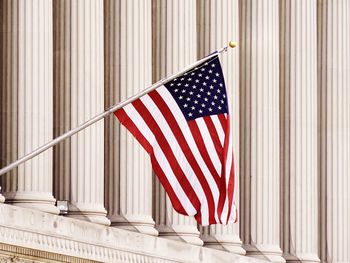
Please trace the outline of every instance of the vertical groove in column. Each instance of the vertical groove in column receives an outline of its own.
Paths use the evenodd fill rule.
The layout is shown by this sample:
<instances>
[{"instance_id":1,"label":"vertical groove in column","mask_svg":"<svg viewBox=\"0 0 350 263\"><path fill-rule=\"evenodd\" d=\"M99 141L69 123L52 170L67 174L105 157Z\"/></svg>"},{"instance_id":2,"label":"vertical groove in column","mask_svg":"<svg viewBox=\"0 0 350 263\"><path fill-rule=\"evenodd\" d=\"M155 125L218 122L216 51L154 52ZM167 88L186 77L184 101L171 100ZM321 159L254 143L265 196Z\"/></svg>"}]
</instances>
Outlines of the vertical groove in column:
<instances>
[{"instance_id":1,"label":"vertical groove in column","mask_svg":"<svg viewBox=\"0 0 350 263\"><path fill-rule=\"evenodd\" d=\"M280 179L279 164L280 158L279 121L279 44L278 1L240 0L240 40L241 54L240 61L241 69L240 73L241 121L240 125L241 145L241 199L242 236L247 255L260 258L267 259L273 262L284 262L280 248L279 229L279 217L280 213L279 200L279 183Z\"/></svg>"},{"instance_id":2,"label":"vertical groove in column","mask_svg":"<svg viewBox=\"0 0 350 263\"><path fill-rule=\"evenodd\" d=\"M164 1L160 0L152 0L152 7L153 41L152 46L155 51L153 55L153 69L154 67L153 81L156 81L180 70L196 60L197 54L196 43L197 45L196 26L196 0L168 0ZM154 213L159 235L172 239L180 240L197 245L203 244L199 237L199 233L195 219L191 217L181 215L173 210L170 200L166 195L158 180L155 177L154 182L155 195L154 196Z\"/></svg>"},{"instance_id":3,"label":"vertical groove in column","mask_svg":"<svg viewBox=\"0 0 350 263\"><path fill-rule=\"evenodd\" d=\"M229 0L223 0L215 1L197 0L198 50L198 58L201 58L223 47L228 45L228 41L233 40L238 40L239 36L238 28L239 20L238 0L233 1ZM225 75L225 81L229 96L230 102L230 111L233 134L234 159L235 167L235 200L238 205L239 201L239 123L239 50L237 49L230 49L220 57ZM238 223L225 226L216 225L205 227L201 227L201 236L205 246L220 249L227 250L234 253L241 254L245 254L239 235L239 225L240 219Z\"/></svg>"},{"instance_id":4,"label":"vertical groove in column","mask_svg":"<svg viewBox=\"0 0 350 263\"><path fill-rule=\"evenodd\" d=\"M152 73L151 68L151 1L124 0L120 1L106 0L104 9L105 19L105 107L107 108L139 92L151 84ZM108 216L113 226L152 235L159 234L154 227L154 222L152 218L152 171L149 157L142 147L124 127L120 127L118 120L113 116L106 118L105 127L105 197Z\"/></svg>"},{"instance_id":5,"label":"vertical groove in column","mask_svg":"<svg viewBox=\"0 0 350 263\"><path fill-rule=\"evenodd\" d=\"M90 1L80 1L56 0L54 4L54 86L55 97L54 99L55 120L54 132L56 136L76 127L104 110L103 51L103 0ZM71 139L60 144L54 149L55 163L54 167L55 185L55 194L59 200L69 200L69 212L68 216L101 224L109 225L109 221L106 217L106 211L104 207L104 180L103 176L104 164L104 149L103 145L104 137L104 121L99 122L71 137Z\"/></svg>"},{"instance_id":6,"label":"vertical groove in column","mask_svg":"<svg viewBox=\"0 0 350 263\"><path fill-rule=\"evenodd\" d=\"M317 19L317 0L307 1L297 0L293 1L289 0L281 3L280 30L280 43L281 51L280 66L281 74L280 78L281 92L280 98L281 122L281 186L284 190L281 194L281 226L281 236L284 258L289 262L319 262L317 245L318 240L317 217L318 212L317 193L317 143Z\"/></svg>"},{"instance_id":7,"label":"vertical groove in column","mask_svg":"<svg viewBox=\"0 0 350 263\"><path fill-rule=\"evenodd\" d=\"M350 148L349 137L350 110L349 101L349 83L350 67L349 62L350 36L350 3L345 0L336 1L318 0L318 80L319 126L320 134L318 138L320 151L319 158L320 180L320 241L319 246L321 262L350 262L350 253L348 248L350 247L349 226L350 217L349 213L350 209L349 182L348 176L349 172L349 152Z\"/></svg>"},{"instance_id":8,"label":"vertical groove in column","mask_svg":"<svg viewBox=\"0 0 350 263\"><path fill-rule=\"evenodd\" d=\"M2 127L0 134L0 166L4 166L16 160L52 139L52 124L53 116L52 99L53 95L52 62L52 1L39 0L19 1L1 1L0 6L1 13L0 21L2 30L0 34L1 50L1 59L0 64L1 71L0 112ZM55 200L52 195L52 150L48 150L1 177L2 190L7 202L15 205L37 209L51 213L58 213L58 209L54 206Z\"/></svg>"}]
</instances>

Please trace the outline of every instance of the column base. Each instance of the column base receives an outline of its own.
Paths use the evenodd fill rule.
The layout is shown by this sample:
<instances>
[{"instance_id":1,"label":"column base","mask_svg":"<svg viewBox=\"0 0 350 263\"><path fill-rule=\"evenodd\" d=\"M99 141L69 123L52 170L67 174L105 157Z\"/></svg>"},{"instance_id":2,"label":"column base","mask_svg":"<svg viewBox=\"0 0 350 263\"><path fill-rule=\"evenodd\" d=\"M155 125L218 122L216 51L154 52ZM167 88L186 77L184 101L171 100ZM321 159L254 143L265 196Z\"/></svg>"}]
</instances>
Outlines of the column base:
<instances>
[{"instance_id":1,"label":"column base","mask_svg":"<svg viewBox=\"0 0 350 263\"><path fill-rule=\"evenodd\" d=\"M243 247L246 251L246 255L250 257L253 257L259 259L266 260L272 262L281 263L285 263L286 261L282 256L282 252L278 245L244 245Z\"/></svg>"},{"instance_id":2,"label":"column base","mask_svg":"<svg viewBox=\"0 0 350 263\"><path fill-rule=\"evenodd\" d=\"M59 214L59 210L55 205L56 200L54 198L51 193L39 192L5 192L4 195L6 203L9 204L21 207L28 208L41 211L44 212L54 214Z\"/></svg>"},{"instance_id":3,"label":"column base","mask_svg":"<svg viewBox=\"0 0 350 263\"><path fill-rule=\"evenodd\" d=\"M143 217L142 215L136 216L119 215L116 215L112 216L108 216L108 217L111 222L111 226L114 227L127 230L130 231L139 232L145 234L154 236L158 236L158 232L155 228L155 223L152 218L151 216L144 215Z\"/></svg>"},{"instance_id":4,"label":"column base","mask_svg":"<svg viewBox=\"0 0 350 263\"><path fill-rule=\"evenodd\" d=\"M287 263L319 263L320 261L317 254L307 253L296 253L296 255L293 255L289 253L284 253L283 256L285 259Z\"/></svg>"},{"instance_id":5,"label":"column base","mask_svg":"<svg viewBox=\"0 0 350 263\"><path fill-rule=\"evenodd\" d=\"M173 240L180 241L184 241L187 243L199 246L203 246L203 242L200 238L199 236L200 234L196 226L186 225L175 225L171 227L163 225L159 225L157 228L159 232L159 236L162 237Z\"/></svg>"},{"instance_id":6,"label":"column base","mask_svg":"<svg viewBox=\"0 0 350 263\"><path fill-rule=\"evenodd\" d=\"M202 235L201 237L204 242L204 246L210 248L221 250L240 255L245 255L246 253L242 246L242 242L239 237L240 236L234 235L218 235L213 234L209 235Z\"/></svg>"},{"instance_id":7,"label":"column base","mask_svg":"<svg viewBox=\"0 0 350 263\"><path fill-rule=\"evenodd\" d=\"M75 203L77 204L69 204L69 209L67 217L73 218L90 222L103 225L109 226L111 222L110 221L106 216L107 212L104 207L100 204L81 204Z\"/></svg>"},{"instance_id":8,"label":"column base","mask_svg":"<svg viewBox=\"0 0 350 263\"><path fill-rule=\"evenodd\" d=\"M0 185L0 203L6 202L5 201L5 199L3 195L2 196L1 187Z\"/></svg>"}]
</instances>

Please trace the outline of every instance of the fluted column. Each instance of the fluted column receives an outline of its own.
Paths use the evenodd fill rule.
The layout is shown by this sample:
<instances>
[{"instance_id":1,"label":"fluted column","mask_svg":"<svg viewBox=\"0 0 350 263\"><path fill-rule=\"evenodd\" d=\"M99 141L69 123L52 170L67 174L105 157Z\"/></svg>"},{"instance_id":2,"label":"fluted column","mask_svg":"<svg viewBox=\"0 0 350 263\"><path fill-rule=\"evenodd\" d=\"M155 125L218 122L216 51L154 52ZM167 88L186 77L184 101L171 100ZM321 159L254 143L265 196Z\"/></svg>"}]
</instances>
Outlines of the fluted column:
<instances>
[{"instance_id":1,"label":"fluted column","mask_svg":"<svg viewBox=\"0 0 350 263\"><path fill-rule=\"evenodd\" d=\"M52 0L38 0L18 1L2 0L0 4L0 44L0 114L1 118L0 141L0 162L2 167L19 158L52 139L52 126L53 118L52 95L53 87L52 70L53 66L52 59ZM52 150L48 150L1 177L2 190L7 202L15 205L37 209L51 213L58 213L52 193Z\"/></svg>"},{"instance_id":2,"label":"fluted column","mask_svg":"<svg viewBox=\"0 0 350 263\"><path fill-rule=\"evenodd\" d=\"M281 73L280 77L281 89L280 99L281 121L281 185L283 189L281 197L281 217L282 231L281 235L283 255L287 262L319 262L318 253L318 204L317 197L318 185L317 162L317 31L317 0L306 1L302 0L287 0L281 2L281 26L280 31Z\"/></svg>"},{"instance_id":3,"label":"fluted column","mask_svg":"<svg viewBox=\"0 0 350 263\"><path fill-rule=\"evenodd\" d=\"M195 61L197 56L196 41L196 0L152 0L152 6L153 12L152 16L153 30L153 81L156 81L180 70L187 65ZM164 190L156 177L154 183L155 192L154 205L154 216L160 236L163 236L171 239L182 240L186 242L198 245L204 244L200 239L196 221L193 217L184 216L177 213L172 207L171 203Z\"/></svg>"},{"instance_id":4,"label":"fluted column","mask_svg":"<svg viewBox=\"0 0 350 263\"><path fill-rule=\"evenodd\" d=\"M229 40L239 40L239 19L238 0L208 0L198 0L197 5L198 35L199 59L227 45ZM225 53L220 57L225 77L225 81L229 96L230 112L233 134L234 157L235 169L235 201L239 210L239 141L239 52L238 48ZM238 254L245 254L239 235L239 224L240 220L236 223L225 226L221 225L213 225L209 227L201 227L201 237L204 242L204 246L213 248L226 250Z\"/></svg>"},{"instance_id":5,"label":"fluted column","mask_svg":"<svg viewBox=\"0 0 350 263\"><path fill-rule=\"evenodd\" d=\"M279 218L280 212L280 194L279 190L280 174L279 103L279 16L277 0L240 0L240 46L241 50L240 63L241 67L240 78L240 91L241 127L240 131L241 141L240 147L241 167L241 190L240 206L242 239L248 256L267 259L273 262L284 262L280 247L280 222Z\"/></svg>"},{"instance_id":6,"label":"fluted column","mask_svg":"<svg viewBox=\"0 0 350 263\"><path fill-rule=\"evenodd\" d=\"M142 1L134 0L124 0L118 1L106 0L104 8L105 12L105 107L109 107L139 92L151 84L152 75L151 38L151 0ZM112 225L117 227L153 235L157 235L158 231L154 227L155 223L152 218L152 171L149 156L139 143L124 127L120 127L118 121L114 116L110 116L105 123L105 198L108 215Z\"/></svg>"},{"instance_id":7,"label":"fluted column","mask_svg":"<svg viewBox=\"0 0 350 263\"><path fill-rule=\"evenodd\" d=\"M103 47L103 0L88 1L78 0L74 1L66 0L54 0L54 93L55 123L54 132L56 136L83 123L90 118L104 110ZM101 224L107 225L111 222L106 218L106 211L104 205L104 122L100 121L71 137L70 141L66 141L54 149L55 196L60 200L69 200L69 211L68 216Z\"/></svg>"},{"instance_id":8,"label":"fluted column","mask_svg":"<svg viewBox=\"0 0 350 263\"><path fill-rule=\"evenodd\" d=\"M350 142L349 138L350 130L350 93L349 89L350 83L350 2L346 0L319 0L318 23L318 53L319 123L320 134L319 141L320 153L319 157L320 179L320 207L321 211L320 224L320 251L321 261L329 263L344 262L350 262L350 196L349 192L350 184L349 176L350 172Z\"/></svg>"}]
</instances>

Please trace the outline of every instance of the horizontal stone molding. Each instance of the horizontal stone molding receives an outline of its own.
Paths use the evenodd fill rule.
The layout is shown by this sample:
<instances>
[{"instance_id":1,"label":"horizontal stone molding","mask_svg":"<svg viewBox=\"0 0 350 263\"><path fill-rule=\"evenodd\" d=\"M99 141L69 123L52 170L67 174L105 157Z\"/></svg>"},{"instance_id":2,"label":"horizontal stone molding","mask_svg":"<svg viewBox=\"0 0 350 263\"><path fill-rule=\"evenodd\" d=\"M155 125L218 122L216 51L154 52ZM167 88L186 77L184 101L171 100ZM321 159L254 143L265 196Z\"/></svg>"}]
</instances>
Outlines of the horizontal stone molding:
<instances>
[{"instance_id":1,"label":"horizontal stone molding","mask_svg":"<svg viewBox=\"0 0 350 263\"><path fill-rule=\"evenodd\" d=\"M35 256L35 260L43 260L43 262L68 260L70 262L88 262L83 259L92 261L113 262L218 262L237 262L241 263L250 262L265 262L256 259L240 256L222 251L192 245L180 242L133 232L74 219L66 217L49 214L38 211L4 204L0 204L0 252L0 259L5 257L3 253L12 254L25 255L33 257Z\"/></svg>"}]
</instances>

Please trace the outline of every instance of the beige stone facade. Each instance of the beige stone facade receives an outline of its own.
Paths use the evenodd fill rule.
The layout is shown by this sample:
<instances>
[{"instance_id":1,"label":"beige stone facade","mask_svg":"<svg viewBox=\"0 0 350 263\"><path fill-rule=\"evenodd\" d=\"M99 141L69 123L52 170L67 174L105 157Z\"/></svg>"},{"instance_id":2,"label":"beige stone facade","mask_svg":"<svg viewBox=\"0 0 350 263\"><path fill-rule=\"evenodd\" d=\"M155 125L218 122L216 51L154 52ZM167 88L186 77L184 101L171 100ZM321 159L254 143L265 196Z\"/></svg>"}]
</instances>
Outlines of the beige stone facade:
<instances>
[{"instance_id":1,"label":"beige stone facade","mask_svg":"<svg viewBox=\"0 0 350 263\"><path fill-rule=\"evenodd\" d=\"M230 110L233 126L236 184L236 202L239 214L238 223L226 226L199 227L193 218L182 216L174 211L168 198L152 171L148 156L131 134L121 127L115 117L110 116L0 177L0 262L287 262L350 263L350 165L350 1L346 0L0 0L0 168L6 165L115 104L135 94L158 80L174 73L202 57L226 45L229 40L239 41L239 47L221 55L226 84L230 98ZM69 209L66 215L60 215L55 200L67 200Z\"/></svg>"}]
</instances>

